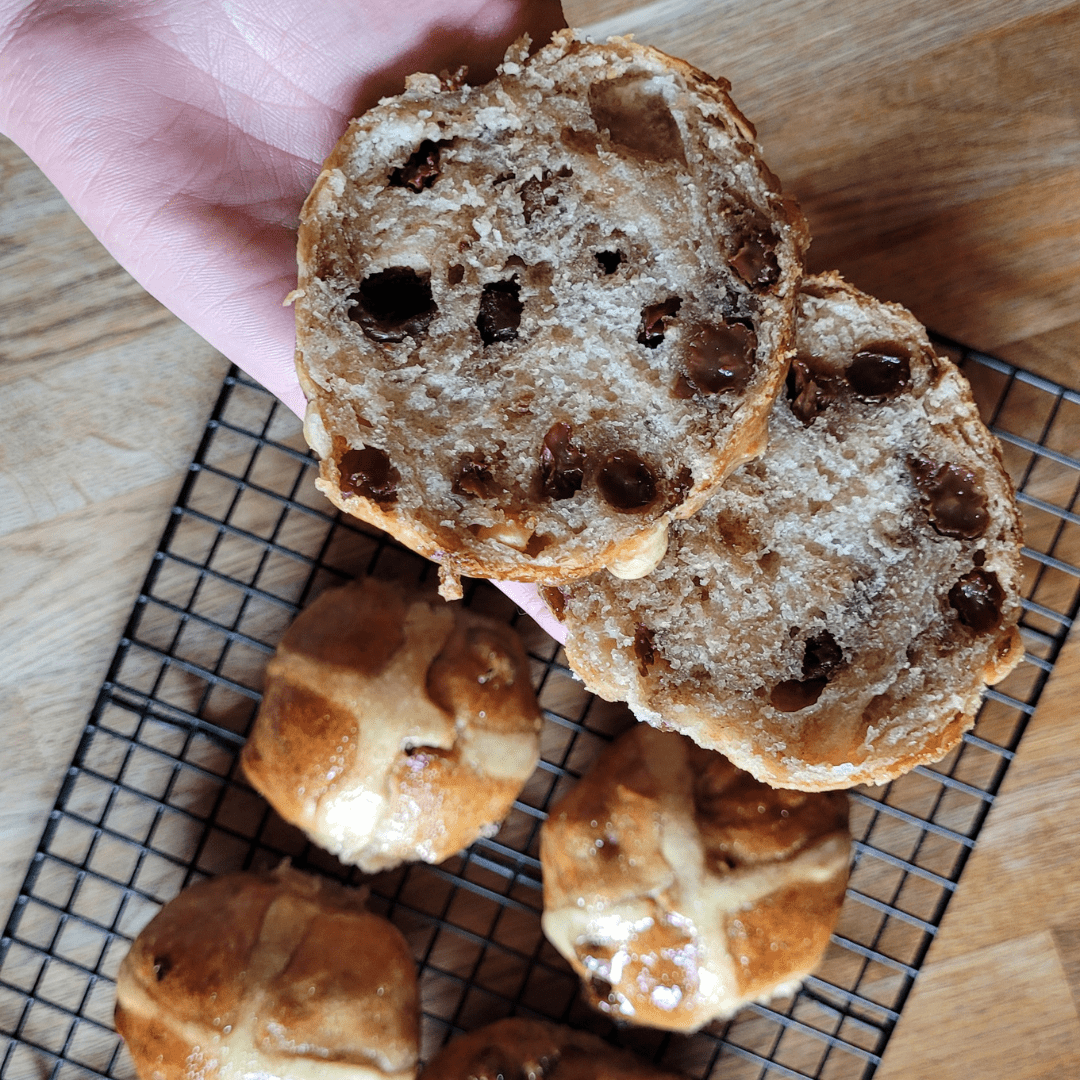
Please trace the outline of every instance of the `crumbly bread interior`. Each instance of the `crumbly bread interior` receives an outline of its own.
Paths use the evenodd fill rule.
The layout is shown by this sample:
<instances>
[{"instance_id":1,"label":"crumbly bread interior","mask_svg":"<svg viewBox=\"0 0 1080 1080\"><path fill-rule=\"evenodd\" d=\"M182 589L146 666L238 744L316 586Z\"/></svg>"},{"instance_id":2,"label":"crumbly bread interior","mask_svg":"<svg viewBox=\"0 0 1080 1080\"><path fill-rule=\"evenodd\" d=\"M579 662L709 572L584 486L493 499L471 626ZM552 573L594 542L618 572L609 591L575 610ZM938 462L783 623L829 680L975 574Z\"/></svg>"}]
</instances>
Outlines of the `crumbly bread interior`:
<instances>
[{"instance_id":1,"label":"crumbly bread interior","mask_svg":"<svg viewBox=\"0 0 1080 1080\"><path fill-rule=\"evenodd\" d=\"M480 88L414 75L403 92L355 120L327 162L301 213L297 301L297 367L309 404L304 431L323 461L319 486L335 503L442 563L449 594L457 574L535 581L566 582L613 563L625 576L646 573L662 553L667 521L693 513L738 463L759 452L768 408L780 386L791 344L793 307L806 237L804 221L759 157L752 128L731 103L725 83L627 38L589 45L567 30L530 58L524 41L510 50L496 80Z\"/></svg>"},{"instance_id":2,"label":"crumbly bread interior","mask_svg":"<svg viewBox=\"0 0 1080 1080\"><path fill-rule=\"evenodd\" d=\"M364 909L364 893L282 867L270 874L236 873L198 882L170 901L140 933L122 963L117 980L116 1027L125 1040L141 1080L236 1080L254 1076L295 1080L410 1080L416 1073L419 1039L419 1000L414 962L403 936L390 922Z\"/></svg>"},{"instance_id":3,"label":"crumbly bread interior","mask_svg":"<svg viewBox=\"0 0 1080 1080\"><path fill-rule=\"evenodd\" d=\"M373 873L407 861L439 862L496 829L538 763L541 717L531 685L528 660L516 632L499 621L377 579L365 578L323 593L293 621L268 666L262 704L241 760L246 777L283 817L344 862Z\"/></svg>"},{"instance_id":4,"label":"crumbly bread interior","mask_svg":"<svg viewBox=\"0 0 1080 1080\"><path fill-rule=\"evenodd\" d=\"M808 280L801 295L795 360L787 389L772 412L768 452L732 475L722 492L695 518L675 525L665 559L647 579L624 583L605 573L547 595L567 627L568 660L590 688L608 699L627 699L639 718L684 732L770 784L813 790L883 782L920 763L940 759L972 724L984 684L1000 680L1020 659L1020 527L1012 489L995 441L982 424L966 381L951 362L935 356L921 327L906 310L874 300L831 276Z\"/></svg>"},{"instance_id":5,"label":"crumbly bread interior","mask_svg":"<svg viewBox=\"0 0 1080 1080\"><path fill-rule=\"evenodd\" d=\"M510 1017L483 1026L450 1041L421 1071L422 1080L567 1080L678 1080L678 1074L663 1071L627 1051L618 1049L593 1034L546 1022L522 1017Z\"/></svg>"},{"instance_id":6,"label":"crumbly bread interior","mask_svg":"<svg viewBox=\"0 0 1080 1080\"><path fill-rule=\"evenodd\" d=\"M847 797L840 793L807 793L771 789L683 736L637 724L608 747L584 779L551 812L541 834L545 934L582 977L586 994L597 1008L619 1019L670 1030L694 1031L715 1018L730 1016L746 1003L792 992L821 959L841 905L847 881L850 850Z\"/></svg>"}]
</instances>

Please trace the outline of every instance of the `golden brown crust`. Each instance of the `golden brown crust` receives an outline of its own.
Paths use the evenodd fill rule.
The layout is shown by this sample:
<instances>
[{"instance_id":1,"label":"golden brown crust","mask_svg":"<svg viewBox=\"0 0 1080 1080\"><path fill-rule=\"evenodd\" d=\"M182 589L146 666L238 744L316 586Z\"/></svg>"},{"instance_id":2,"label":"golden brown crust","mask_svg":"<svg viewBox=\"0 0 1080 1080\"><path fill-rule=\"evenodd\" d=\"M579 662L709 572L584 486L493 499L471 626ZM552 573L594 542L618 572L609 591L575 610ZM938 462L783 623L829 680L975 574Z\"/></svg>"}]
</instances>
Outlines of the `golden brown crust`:
<instances>
[{"instance_id":1,"label":"golden brown crust","mask_svg":"<svg viewBox=\"0 0 1080 1080\"><path fill-rule=\"evenodd\" d=\"M588 1080L678 1080L678 1075L658 1069L631 1053L613 1047L595 1035L542 1021L513 1017L492 1023L449 1041L421 1072L422 1080Z\"/></svg>"},{"instance_id":2,"label":"golden brown crust","mask_svg":"<svg viewBox=\"0 0 1080 1080\"><path fill-rule=\"evenodd\" d=\"M199 882L168 903L135 939L118 975L115 1024L127 1043L141 1080L235 1080L253 1074L302 1080L334 1076L344 1080L407 1080L415 1074L419 1034L419 1005L414 963L403 937L388 921L365 910L361 893L284 868L268 874L237 873Z\"/></svg>"},{"instance_id":3,"label":"golden brown crust","mask_svg":"<svg viewBox=\"0 0 1080 1080\"><path fill-rule=\"evenodd\" d=\"M528 659L513 629L483 616L375 579L362 579L325 593L296 618L268 666L262 705L241 759L246 777L283 817L340 858L372 872L408 859L439 862L500 823L538 761L541 718L532 689Z\"/></svg>"},{"instance_id":4,"label":"golden brown crust","mask_svg":"<svg viewBox=\"0 0 1080 1080\"><path fill-rule=\"evenodd\" d=\"M309 403L304 433L322 459L319 488L337 505L443 565L445 596L455 595L460 574L543 582L571 581L610 564L647 573L646 534L697 511L733 468L758 450L770 405L781 385L791 345L792 307L808 236L804 218L761 161L752 127L731 103L726 83L626 38L588 45L565 30L531 58L520 45L511 49L497 79L485 87L448 86L431 76L412 76L404 93L355 120L328 160L300 215L297 368ZM698 334L719 321L754 329L748 371L725 385L688 382L684 368ZM655 495L610 496L604 477L615 453L633 452L652 471ZM562 424L570 479L547 486L548 437ZM482 323L485 300L497 294L521 309L491 335ZM385 315L382 288L413 299ZM359 452L380 479L356 482ZM635 403L649 401L648 424Z\"/></svg>"},{"instance_id":5,"label":"golden brown crust","mask_svg":"<svg viewBox=\"0 0 1080 1080\"><path fill-rule=\"evenodd\" d=\"M737 769L719 754L701 749L685 737L638 724L607 748L588 775L551 812L541 834L545 933L583 979L585 993L596 1007L618 1018L670 1030L693 1031L715 1018L730 1016L744 1004L792 991L821 958L843 899L848 871L847 798L839 793L810 794L770 788Z\"/></svg>"}]
</instances>

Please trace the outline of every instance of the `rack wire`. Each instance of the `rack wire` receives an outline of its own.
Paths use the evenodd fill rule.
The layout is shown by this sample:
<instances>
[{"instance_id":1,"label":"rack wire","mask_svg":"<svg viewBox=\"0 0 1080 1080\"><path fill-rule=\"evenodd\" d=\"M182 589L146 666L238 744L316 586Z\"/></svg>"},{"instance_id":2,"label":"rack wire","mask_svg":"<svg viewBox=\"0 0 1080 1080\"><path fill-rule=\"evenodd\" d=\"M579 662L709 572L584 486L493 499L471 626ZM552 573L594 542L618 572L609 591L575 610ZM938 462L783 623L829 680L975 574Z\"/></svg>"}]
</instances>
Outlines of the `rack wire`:
<instances>
[{"instance_id":1,"label":"rack wire","mask_svg":"<svg viewBox=\"0 0 1080 1080\"><path fill-rule=\"evenodd\" d=\"M317 849L267 808L238 772L237 755L257 708L262 671L286 625L322 588L361 573L429 581L432 566L363 524L334 514L311 484L315 468L293 416L234 368L222 389L0 942L0 1080L130 1080L135 1071L112 1025L116 969L136 933L180 888L207 875L281 861L356 884L364 878ZM451 1035L511 1013L540 1016L591 1029L699 1080L772 1080L777 1077L870 1080L1080 604L1080 394L940 339L935 343L965 368L985 418L999 437L1025 519L1024 663L986 696L976 727L946 759L884 786L851 792L855 861L844 907L825 959L799 993L770 1007L754 1006L691 1037L615 1026L583 1004L576 977L542 936L538 832L547 808L630 719L624 707L596 700L572 677L556 644L488 582L471 582L465 602L514 624L525 641L543 714L542 761L499 833L438 866L408 865L371 879L372 905L402 929L418 962L423 1010L422 1056L427 1057Z\"/></svg>"}]
</instances>

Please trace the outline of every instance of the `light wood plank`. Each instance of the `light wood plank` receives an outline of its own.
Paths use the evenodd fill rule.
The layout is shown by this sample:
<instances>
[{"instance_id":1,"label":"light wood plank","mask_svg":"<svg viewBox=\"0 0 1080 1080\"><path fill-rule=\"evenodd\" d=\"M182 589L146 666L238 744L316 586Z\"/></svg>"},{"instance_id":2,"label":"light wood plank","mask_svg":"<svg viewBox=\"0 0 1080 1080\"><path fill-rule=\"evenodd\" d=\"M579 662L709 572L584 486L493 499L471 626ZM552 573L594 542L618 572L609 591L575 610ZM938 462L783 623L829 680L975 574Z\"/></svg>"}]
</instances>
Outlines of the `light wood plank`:
<instances>
[{"instance_id":1,"label":"light wood plank","mask_svg":"<svg viewBox=\"0 0 1080 1080\"><path fill-rule=\"evenodd\" d=\"M770 165L805 209L814 238L810 259L812 269L838 269L876 296L905 303L932 329L988 351L1036 336L1053 336L1075 322L1080 292L1080 4L1059 2L935 3L913 0L870 6L845 0L784 0L764 5L745 0L705 3L681 0L636 4L614 0L571 0L563 6L569 20L599 37L626 32L731 80L735 101L756 125ZM1023 353L1030 366L1062 379L1062 366L1034 348ZM1075 351L1064 373L1068 386L1080 382Z\"/></svg>"},{"instance_id":2,"label":"light wood plank","mask_svg":"<svg viewBox=\"0 0 1080 1080\"><path fill-rule=\"evenodd\" d=\"M1080 1021L1070 995L1067 976L1050 932L1045 930L923 969L875 1080L910 1080L923 1077L944 1080L1042 1080L1051 1076L1064 1078L1080 1075Z\"/></svg>"},{"instance_id":3,"label":"light wood plank","mask_svg":"<svg viewBox=\"0 0 1080 1080\"><path fill-rule=\"evenodd\" d=\"M225 360L142 291L111 259L36 169L11 143L0 139L0 403L5 421L0 427L0 696L4 704L5 753L0 769L0 917L5 921L156 546L226 369Z\"/></svg>"},{"instance_id":4,"label":"light wood plank","mask_svg":"<svg viewBox=\"0 0 1080 1080\"><path fill-rule=\"evenodd\" d=\"M0 677L0 698L4 703L5 764L0 773L0 917L5 919L20 885L132 606L177 490L176 476L157 482L0 538L0 606L6 615L0 624L0 655L6 658Z\"/></svg>"}]
</instances>

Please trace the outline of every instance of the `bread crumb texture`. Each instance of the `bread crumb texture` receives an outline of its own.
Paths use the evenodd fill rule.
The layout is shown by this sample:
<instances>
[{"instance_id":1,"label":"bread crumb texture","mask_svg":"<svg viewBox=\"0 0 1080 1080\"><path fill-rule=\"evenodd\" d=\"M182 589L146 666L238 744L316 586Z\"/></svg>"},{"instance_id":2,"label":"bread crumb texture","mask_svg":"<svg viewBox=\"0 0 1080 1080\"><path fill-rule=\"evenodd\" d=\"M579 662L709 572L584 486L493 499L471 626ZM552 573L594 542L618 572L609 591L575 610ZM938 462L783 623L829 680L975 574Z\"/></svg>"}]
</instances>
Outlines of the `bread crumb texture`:
<instances>
[{"instance_id":1,"label":"bread crumb texture","mask_svg":"<svg viewBox=\"0 0 1080 1080\"><path fill-rule=\"evenodd\" d=\"M639 559L642 535L695 512L760 438L791 353L794 305L806 235L803 219L761 160L752 128L732 104L725 83L626 38L592 45L565 30L530 58L521 46L513 48L495 80L481 88L424 76L354 121L329 158L301 213L297 302L297 370L309 401L308 438L323 460L319 485L331 500L459 574L557 583L579 578L614 561Z\"/></svg>"},{"instance_id":2,"label":"bread crumb texture","mask_svg":"<svg viewBox=\"0 0 1080 1080\"><path fill-rule=\"evenodd\" d=\"M625 583L604 572L561 590L557 599L568 634L567 658L589 687L606 698L628 700L639 718L684 732L771 784L812 790L884 782L917 764L942 758L973 723L984 685L1002 678L1020 659L1020 526L1012 489L996 441L981 423L966 380L950 361L935 356L923 329L905 309L881 303L830 276L809 279L800 296L796 360L770 421L768 451L759 459L741 467L700 514L673 526L668 553L650 577Z\"/></svg>"}]
</instances>

